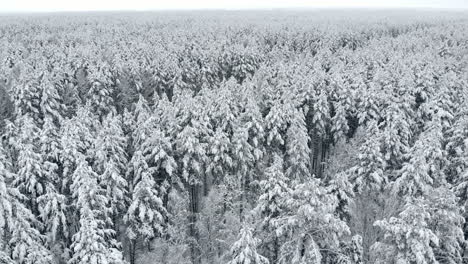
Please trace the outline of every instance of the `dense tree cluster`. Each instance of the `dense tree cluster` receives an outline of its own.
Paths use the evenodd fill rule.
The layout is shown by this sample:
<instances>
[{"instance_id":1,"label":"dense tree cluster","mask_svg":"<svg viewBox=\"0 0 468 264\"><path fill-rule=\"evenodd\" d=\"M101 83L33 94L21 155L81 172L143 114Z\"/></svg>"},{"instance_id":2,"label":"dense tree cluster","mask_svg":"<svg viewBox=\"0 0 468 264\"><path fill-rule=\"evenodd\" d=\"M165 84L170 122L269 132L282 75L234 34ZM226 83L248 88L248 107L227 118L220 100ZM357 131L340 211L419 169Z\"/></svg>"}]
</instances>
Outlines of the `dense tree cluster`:
<instances>
[{"instance_id":1,"label":"dense tree cluster","mask_svg":"<svg viewBox=\"0 0 468 264\"><path fill-rule=\"evenodd\" d=\"M468 207L468 25L467 14L403 11L387 14L379 11L259 12L227 12L52 15L23 17L0 16L0 263L134 264L139 263L262 263L349 263L467 263Z\"/></svg>"}]
</instances>

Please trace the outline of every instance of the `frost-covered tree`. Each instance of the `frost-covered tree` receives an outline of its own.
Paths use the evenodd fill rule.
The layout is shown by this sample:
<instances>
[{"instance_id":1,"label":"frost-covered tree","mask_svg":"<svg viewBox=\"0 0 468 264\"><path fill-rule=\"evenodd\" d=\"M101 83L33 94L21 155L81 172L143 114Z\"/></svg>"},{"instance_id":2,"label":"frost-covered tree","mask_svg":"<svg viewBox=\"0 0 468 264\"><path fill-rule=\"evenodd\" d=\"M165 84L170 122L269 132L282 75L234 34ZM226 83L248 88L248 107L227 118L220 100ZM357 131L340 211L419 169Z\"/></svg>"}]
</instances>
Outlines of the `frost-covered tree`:
<instances>
[{"instance_id":1,"label":"frost-covered tree","mask_svg":"<svg viewBox=\"0 0 468 264\"><path fill-rule=\"evenodd\" d=\"M232 246L229 259L228 264L266 264L270 263L267 258L261 255L257 252L257 245L260 243L259 239L255 238L252 233L252 228L245 226L240 230L239 238Z\"/></svg>"},{"instance_id":2,"label":"frost-covered tree","mask_svg":"<svg viewBox=\"0 0 468 264\"><path fill-rule=\"evenodd\" d=\"M160 184L165 181L175 182L174 174L178 166L175 160L174 155L175 155L170 137L166 136L163 131L156 127L151 128L151 134L147 138L141 145L140 149L149 167L149 172L152 177Z\"/></svg>"},{"instance_id":3,"label":"frost-covered tree","mask_svg":"<svg viewBox=\"0 0 468 264\"><path fill-rule=\"evenodd\" d=\"M330 114L328 98L327 92L324 88L319 90L313 100L313 106L310 110L312 111L312 122L314 130L317 135L323 136L327 136L327 133L330 120Z\"/></svg>"},{"instance_id":4,"label":"frost-covered tree","mask_svg":"<svg viewBox=\"0 0 468 264\"><path fill-rule=\"evenodd\" d=\"M43 163L44 158L41 154L38 144L38 136L40 132L34 121L29 116L25 116L19 120L21 131L17 140L18 158L17 157L18 170L17 175L14 180L13 185L17 187L24 194L29 196L29 207L35 215L38 213L37 202L37 198L45 192L45 187L47 183L45 168Z\"/></svg>"},{"instance_id":5,"label":"frost-covered tree","mask_svg":"<svg viewBox=\"0 0 468 264\"><path fill-rule=\"evenodd\" d=\"M434 247L434 253L436 258L439 263L463 263L464 255L463 257L464 247L466 243L463 233L463 228L465 221L464 217L462 215L463 209L459 207L458 200L453 191L446 186L442 186L434 189L428 197L430 208L429 213L430 211L431 220L429 224L430 228L439 239L439 245Z\"/></svg>"},{"instance_id":6,"label":"frost-covered tree","mask_svg":"<svg viewBox=\"0 0 468 264\"><path fill-rule=\"evenodd\" d=\"M44 119L49 118L53 120L54 122L58 122L62 120L63 114L66 110L66 106L63 104L61 96L58 91L56 82L58 78L51 75L53 74L46 72L42 77L40 84L40 93L41 91L40 100L40 107L42 115Z\"/></svg>"},{"instance_id":7,"label":"frost-covered tree","mask_svg":"<svg viewBox=\"0 0 468 264\"><path fill-rule=\"evenodd\" d=\"M245 101L244 111L238 117L231 139L232 145L233 169L233 173L240 189L240 204L239 213L241 221L244 219L245 204L253 194L251 190L252 182L258 180L261 173L258 169L265 152L263 119L256 101L252 99L252 95L246 92L247 94Z\"/></svg>"},{"instance_id":8,"label":"frost-covered tree","mask_svg":"<svg viewBox=\"0 0 468 264\"><path fill-rule=\"evenodd\" d=\"M419 137L410 151L409 161L404 164L401 170L401 176L395 181L395 187L401 194L413 197L417 197L421 195L429 195L433 186L437 186L445 182L445 176L441 168L444 161L444 155L442 145L443 134L440 121L435 120L427 124L427 128Z\"/></svg>"},{"instance_id":9,"label":"frost-covered tree","mask_svg":"<svg viewBox=\"0 0 468 264\"><path fill-rule=\"evenodd\" d=\"M102 120L102 126L99 130L95 144L96 152L96 157L95 164L96 170L100 175L99 184L106 189L106 196L110 204L113 216L117 216L125 207L127 197L126 195L128 184L125 178L125 168L127 164L127 159L125 151L126 143L126 139L123 133L121 121L119 117L110 114Z\"/></svg>"},{"instance_id":10,"label":"frost-covered tree","mask_svg":"<svg viewBox=\"0 0 468 264\"><path fill-rule=\"evenodd\" d=\"M322 186L319 179L312 178L304 180L304 183L296 182L291 193L287 198L285 204L288 209L277 222L276 233L286 236L286 240L281 249L281 254L279 259L281 263L320 263L324 256L339 253L340 237L349 233L349 229L345 222L339 219L335 214L338 204L337 198L332 194L328 193L327 189Z\"/></svg>"},{"instance_id":11,"label":"frost-covered tree","mask_svg":"<svg viewBox=\"0 0 468 264\"><path fill-rule=\"evenodd\" d=\"M375 122L371 122L368 126L366 132L366 140L359 150L359 164L350 169L351 179L354 184L355 188L358 192L373 190L381 190L388 181L387 177L384 172L386 164L381 148L381 133Z\"/></svg>"},{"instance_id":12,"label":"frost-covered tree","mask_svg":"<svg viewBox=\"0 0 468 264\"><path fill-rule=\"evenodd\" d=\"M309 171L310 159L310 150L308 145L309 141L308 133L307 128L305 121L305 117L302 111L298 110L293 114L290 126L287 131L286 146L286 174L288 178L297 180L301 179L305 179L311 176Z\"/></svg>"},{"instance_id":13,"label":"frost-covered tree","mask_svg":"<svg viewBox=\"0 0 468 264\"><path fill-rule=\"evenodd\" d=\"M274 262L278 261L278 253L281 246L280 242L281 232L277 232L278 222L283 216L283 215L288 209L286 204L286 200L290 194L291 190L288 184L289 182L285 176L283 171L283 159L278 155L274 155L272 163L265 171L265 179L261 180L259 184L261 194L258 199L256 207L253 210L258 219L258 227L266 237L262 238L262 247L266 248L270 261Z\"/></svg>"},{"instance_id":14,"label":"frost-covered tree","mask_svg":"<svg viewBox=\"0 0 468 264\"><path fill-rule=\"evenodd\" d=\"M195 264L200 262L199 249L197 245L198 241L198 231L196 226L197 218L197 214L200 208L200 190L205 176L206 168L206 164L208 160L207 153L208 144L207 139L210 134L209 124L207 118L200 105L195 99L189 99L185 107L189 107L189 109L184 109L181 114L178 121L182 123L187 122L175 139L175 147L177 156L180 163L178 167L180 171L181 180L184 184L188 191L189 199L189 212L190 212L188 229L191 239L190 243L191 259Z\"/></svg>"},{"instance_id":15,"label":"frost-covered tree","mask_svg":"<svg viewBox=\"0 0 468 264\"><path fill-rule=\"evenodd\" d=\"M385 233L385 240L381 243L375 244L376 258L375 263L413 263L417 264L434 263L438 263L434 252L433 245L438 246L440 241L436 234L431 230L429 226L431 215L427 204L424 199L415 199L407 204L398 217L393 217L388 220L377 221L375 224L383 229Z\"/></svg>"},{"instance_id":16,"label":"frost-covered tree","mask_svg":"<svg viewBox=\"0 0 468 264\"><path fill-rule=\"evenodd\" d=\"M72 255L68 263L75 264L94 263L92 264L112 263L110 260L113 255L112 252L116 250L118 245L112 238L115 232L107 227L112 223L109 217L111 212L107 205L108 201L105 190L98 184L98 180L99 176L91 168L83 155L78 154L77 167L73 174L74 178L71 188L74 200L73 204L76 209L79 216L79 230L73 235L71 249Z\"/></svg>"},{"instance_id":17,"label":"frost-covered tree","mask_svg":"<svg viewBox=\"0 0 468 264\"><path fill-rule=\"evenodd\" d=\"M3 147L0 145L0 239L1 253L2 261L23 264L31 264L36 263L43 264L52 262L52 256L44 245L45 237L35 228L36 218L31 212L23 203L26 198L15 188L10 187L8 184L16 175L11 172L11 163L5 154Z\"/></svg>"},{"instance_id":18,"label":"frost-covered tree","mask_svg":"<svg viewBox=\"0 0 468 264\"><path fill-rule=\"evenodd\" d=\"M23 69L19 76L19 79L13 83L14 89L14 103L17 117L28 115L32 117L36 122L40 122L40 113L41 91L39 85L40 74L40 69L35 69L34 65L32 65L27 62L22 62Z\"/></svg>"},{"instance_id":19,"label":"frost-covered tree","mask_svg":"<svg viewBox=\"0 0 468 264\"><path fill-rule=\"evenodd\" d=\"M266 144L274 151L280 153L284 150L285 144L285 136L286 132L290 119L294 112L293 106L291 100L285 100L284 102L280 100L275 100L273 105L265 118Z\"/></svg>"},{"instance_id":20,"label":"frost-covered tree","mask_svg":"<svg viewBox=\"0 0 468 264\"><path fill-rule=\"evenodd\" d=\"M114 82L110 66L106 63L99 64L101 65L90 64L89 69L89 73L88 77L90 88L87 93L89 103L93 110L98 116L98 117L102 117L110 113L114 113L116 111L113 97L115 82Z\"/></svg>"},{"instance_id":21,"label":"frost-covered tree","mask_svg":"<svg viewBox=\"0 0 468 264\"><path fill-rule=\"evenodd\" d=\"M143 156L139 150L134 155L131 163L133 170L136 174L134 178L135 180L134 187L132 191L131 203L124 218L125 223L128 225L127 234L131 240L142 239L147 243L153 238L162 235L164 232L165 219L167 216L167 212L163 205L162 200L155 182L150 172L151 172Z\"/></svg>"}]
</instances>

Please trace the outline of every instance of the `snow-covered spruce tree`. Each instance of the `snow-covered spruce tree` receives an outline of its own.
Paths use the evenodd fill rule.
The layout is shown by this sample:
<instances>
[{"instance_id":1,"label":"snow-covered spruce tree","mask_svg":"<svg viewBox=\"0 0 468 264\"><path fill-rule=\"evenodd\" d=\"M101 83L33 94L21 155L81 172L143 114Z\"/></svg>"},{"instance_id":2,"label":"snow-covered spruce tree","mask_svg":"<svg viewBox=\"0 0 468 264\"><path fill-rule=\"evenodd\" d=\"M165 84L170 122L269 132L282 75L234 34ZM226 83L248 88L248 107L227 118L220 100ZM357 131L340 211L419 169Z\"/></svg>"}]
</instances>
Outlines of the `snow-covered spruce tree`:
<instances>
[{"instance_id":1,"label":"snow-covered spruce tree","mask_svg":"<svg viewBox=\"0 0 468 264\"><path fill-rule=\"evenodd\" d=\"M197 218L200 207L200 193L202 184L206 174L206 164L208 160L207 153L208 145L207 140L211 131L206 115L203 110L201 105L197 98L188 99L188 101L184 101L184 108L181 112L178 122L185 125L175 139L175 147L177 156L180 163L178 167L180 170L181 180L187 189L189 197L189 226L188 226L190 241L189 240L191 260L194 264L200 263L200 254L198 244L198 231L196 226ZM181 101L177 104L183 103ZM183 100L184 98L178 99Z\"/></svg>"},{"instance_id":2,"label":"snow-covered spruce tree","mask_svg":"<svg viewBox=\"0 0 468 264\"><path fill-rule=\"evenodd\" d=\"M430 217L429 227L439 239L439 245L433 249L436 258L439 263L463 263L464 259L464 248L466 245L463 232L463 228L465 221L464 217L462 215L463 209L459 207L458 199L455 194L450 188L450 186L443 186L433 189L427 199L430 207Z\"/></svg>"},{"instance_id":3,"label":"snow-covered spruce tree","mask_svg":"<svg viewBox=\"0 0 468 264\"><path fill-rule=\"evenodd\" d=\"M77 163L77 167L73 174L73 182L70 188L73 193L73 205L76 209L79 216L79 230L73 235L71 248L72 256L68 263L73 264L82 264L86 263L97 264L112 264L123 263L122 257L117 248L119 243L112 239L115 232L107 227L113 223L109 216L111 212L107 206L108 202L105 191L98 183L99 176L92 169L86 160L84 154L76 153Z\"/></svg>"},{"instance_id":4,"label":"snow-covered spruce tree","mask_svg":"<svg viewBox=\"0 0 468 264\"><path fill-rule=\"evenodd\" d=\"M390 103L383 114L385 120L382 129L382 150L385 154L385 160L388 166L394 169L399 168L404 159L404 155L407 154L410 148L411 141L413 134L414 124L414 114L408 102L408 99L397 99L403 96L395 96L389 98ZM405 95L404 97L408 97L410 95Z\"/></svg>"},{"instance_id":5,"label":"snow-covered spruce tree","mask_svg":"<svg viewBox=\"0 0 468 264\"><path fill-rule=\"evenodd\" d=\"M62 152L59 140L59 134L58 127L55 125L51 116L46 116L44 122L40 135L40 150L42 158L42 164L45 181L45 191L42 195L38 197L39 209L39 215L44 225L45 231L49 236L50 243L58 242L59 244L63 243L63 239L68 237L66 217L67 207L67 199L62 193L63 187L59 172L61 163L60 162L60 156Z\"/></svg>"},{"instance_id":6,"label":"snow-covered spruce tree","mask_svg":"<svg viewBox=\"0 0 468 264\"><path fill-rule=\"evenodd\" d=\"M101 128L98 132L97 138L95 144L96 151L95 156L95 162L96 171L99 175L99 182L104 189L106 189L106 195L112 212L112 216L115 221L119 213L123 211L126 206L127 195L126 195L128 184L125 178L125 168L127 164L127 159L125 151L126 143L126 139L123 133L120 117L110 114L103 119Z\"/></svg>"},{"instance_id":7,"label":"snow-covered spruce tree","mask_svg":"<svg viewBox=\"0 0 468 264\"><path fill-rule=\"evenodd\" d=\"M345 137L349 130L349 127L347 118L348 112L346 107L347 106L342 103L338 102L334 104L335 106L335 111L336 111L334 115L331 119L331 133L333 134L333 138L335 142L336 142Z\"/></svg>"},{"instance_id":8,"label":"snow-covered spruce tree","mask_svg":"<svg viewBox=\"0 0 468 264\"><path fill-rule=\"evenodd\" d=\"M461 210L457 205L457 199L445 180L445 176L443 171L444 155L442 148L442 126L441 119L436 116L433 120L426 124L426 128L420 135L411 150L409 159L400 171L401 175L396 181L394 187L394 192L400 195L405 201L405 210L396 217L378 222L375 224L384 229L386 238L383 246L397 248L390 257L405 258L410 262L415 257L420 263L430 262L436 260L441 263L459 263L462 259L463 232L462 228L464 221ZM411 245L412 239L421 240L422 246L401 246L406 243ZM412 233L428 235L422 238L411 238ZM399 252L401 249L407 250L403 253Z\"/></svg>"},{"instance_id":9,"label":"snow-covered spruce tree","mask_svg":"<svg viewBox=\"0 0 468 264\"><path fill-rule=\"evenodd\" d=\"M42 264L51 263L53 260L52 256L44 245L45 237L41 235L39 231L35 228L36 218L31 212L23 203L26 198L17 189L7 185L16 175L11 172L11 163L5 154L3 147L0 144L0 253L0 260L6 263L33 264L34 263Z\"/></svg>"},{"instance_id":10,"label":"snow-covered spruce tree","mask_svg":"<svg viewBox=\"0 0 468 264\"><path fill-rule=\"evenodd\" d=\"M333 263L337 261L339 255L343 254L340 248L340 238L344 235L349 234L349 229L346 223L338 218L335 212L338 205L338 200L334 195L329 193L325 187L321 185L320 180L315 178L309 178L301 182L297 182L292 191L285 201L285 206L287 209L277 221L275 232L286 237L286 241L281 248L279 260L280 263L322 263L322 261Z\"/></svg>"},{"instance_id":11,"label":"snow-covered spruce tree","mask_svg":"<svg viewBox=\"0 0 468 264\"><path fill-rule=\"evenodd\" d=\"M145 98L141 94L138 100L134 107L135 107L133 113L133 117L135 124L135 129L132 134L133 141L133 145L134 149L138 149L140 145L144 142L149 135L150 124L153 120L151 118L151 110Z\"/></svg>"},{"instance_id":12,"label":"snow-covered spruce tree","mask_svg":"<svg viewBox=\"0 0 468 264\"><path fill-rule=\"evenodd\" d=\"M277 230L279 224L278 221L282 218L284 213L288 210L286 203L287 200L292 191L288 185L288 180L285 176L283 171L283 160L281 156L274 154L271 165L265 170L265 178L259 182L261 195L258 199L256 206L253 210L258 219L257 227L263 235L261 238L262 242L261 246L266 255L272 263L276 263L279 259L278 255L281 245L281 241L283 234Z\"/></svg>"},{"instance_id":13,"label":"snow-covered spruce tree","mask_svg":"<svg viewBox=\"0 0 468 264\"><path fill-rule=\"evenodd\" d=\"M429 208L423 198L415 199L407 203L403 211L397 217L393 217L388 220L381 220L376 222L375 225L381 228L385 231L385 239L383 243L376 243L374 246L374 251L377 252L376 263L438 263L433 250L433 245L439 245L440 240L433 231L429 228L430 217L431 217Z\"/></svg>"},{"instance_id":14,"label":"snow-covered spruce tree","mask_svg":"<svg viewBox=\"0 0 468 264\"><path fill-rule=\"evenodd\" d=\"M53 76L53 74L46 71L41 79L40 86L41 97L40 98L40 109L44 120L48 118L52 119L56 123L60 122L63 118L63 114L66 110L66 106L63 104L61 96L57 88L57 76Z\"/></svg>"},{"instance_id":15,"label":"snow-covered spruce tree","mask_svg":"<svg viewBox=\"0 0 468 264\"><path fill-rule=\"evenodd\" d=\"M366 140L360 148L359 155L359 164L350 169L351 179L357 192L362 192L376 190L381 190L388 181L384 171L386 164L384 157L381 151L381 138L382 134L376 122L370 122L367 127L366 134Z\"/></svg>"},{"instance_id":16,"label":"snow-covered spruce tree","mask_svg":"<svg viewBox=\"0 0 468 264\"><path fill-rule=\"evenodd\" d=\"M116 109L115 108L113 95L114 91L114 85L115 85L110 67L107 63L99 62L98 66L92 62L89 66L89 72L88 79L90 87L87 93L87 96L91 107L98 117L103 117L110 113L115 113Z\"/></svg>"},{"instance_id":17,"label":"snow-covered spruce tree","mask_svg":"<svg viewBox=\"0 0 468 264\"><path fill-rule=\"evenodd\" d=\"M329 105L327 91L322 88L313 99L313 105L311 109L312 113L312 122L315 134L322 137L326 136L329 123L331 118L330 115Z\"/></svg>"},{"instance_id":18,"label":"snow-covered spruce tree","mask_svg":"<svg viewBox=\"0 0 468 264\"><path fill-rule=\"evenodd\" d=\"M445 176L442 170L442 166L444 162L444 155L442 145L443 136L442 132L442 128L440 120L433 120L427 124L425 130L421 133L419 137L412 147L410 151L406 156L409 160L404 164L400 172L400 176L395 182L394 187L399 194L412 197L416 197L429 195L434 186L439 186L445 183Z\"/></svg>"},{"instance_id":19,"label":"snow-covered spruce tree","mask_svg":"<svg viewBox=\"0 0 468 264\"><path fill-rule=\"evenodd\" d=\"M254 101L252 92L246 88L244 102L244 110L237 118L233 133L231 139L232 144L233 170L235 175L234 179L238 181L238 185L240 189L239 207L239 217L242 222L245 215L247 203L254 196L254 192L251 191L251 183L258 180L261 173L259 169L261 161L265 153L263 119L258 104Z\"/></svg>"},{"instance_id":20,"label":"snow-covered spruce tree","mask_svg":"<svg viewBox=\"0 0 468 264\"><path fill-rule=\"evenodd\" d=\"M18 126L21 132L16 140L17 145L16 146L18 154L17 161L18 172L13 182L13 185L18 188L21 192L29 197L29 204L28 208L36 215L38 214L37 198L45 192L45 187L47 182L45 170L43 162L44 157L41 154L38 144L39 139L38 136L40 132L39 128L36 125L34 120L29 115L24 115L18 121Z\"/></svg>"},{"instance_id":21,"label":"snow-covered spruce tree","mask_svg":"<svg viewBox=\"0 0 468 264\"><path fill-rule=\"evenodd\" d=\"M458 179L468 168L468 141L466 140L468 137L468 92L464 92L467 93L462 96L460 105L457 112L455 113L454 118L453 124L447 132L448 136L446 143L445 149L447 152L448 157L448 162L446 170L448 181L452 183L458 183L459 179Z\"/></svg>"},{"instance_id":22,"label":"snow-covered spruce tree","mask_svg":"<svg viewBox=\"0 0 468 264\"><path fill-rule=\"evenodd\" d=\"M300 110L296 110L292 116L290 125L287 131L286 146L286 168L287 168L285 173L288 178L292 180L303 180L307 179L311 176L309 171L310 157L310 150L308 145L309 139L304 113Z\"/></svg>"},{"instance_id":23,"label":"snow-covered spruce tree","mask_svg":"<svg viewBox=\"0 0 468 264\"><path fill-rule=\"evenodd\" d=\"M207 154L209 155L210 161L208 164L206 172L210 175L212 175L211 178L217 182L222 182L224 177L229 175L234 165L231 140L230 141L229 135L220 128L217 128L213 135L209 140L210 147Z\"/></svg>"},{"instance_id":24,"label":"snow-covered spruce tree","mask_svg":"<svg viewBox=\"0 0 468 264\"><path fill-rule=\"evenodd\" d=\"M378 220L379 214L382 209L381 205L386 199L383 191L388 181L388 176L385 172L386 164L382 150L382 134L375 121L369 121L365 134L366 139L359 149L358 164L349 169L346 173L349 175L349 181L355 189L355 196L351 205L350 210L351 219L349 225L354 232L362 236L363 242L363 254L364 262L369 261L370 253L370 248L375 241L380 237L378 233L379 229L373 226L373 222Z\"/></svg>"},{"instance_id":25,"label":"snow-covered spruce tree","mask_svg":"<svg viewBox=\"0 0 468 264\"><path fill-rule=\"evenodd\" d=\"M135 250L136 242L141 238L146 244L152 239L163 234L165 226L165 219L167 216L167 212L164 206L157 187L145 158L140 151L136 151L130 163L132 168L134 181L131 196L131 202L123 221L128 225L127 232L127 236L132 242L130 253L130 263L135 263Z\"/></svg>"},{"instance_id":26,"label":"snow-covered spruce tree","mask_svg":"<svg viewBox=\"0 0 468 264\"><path fill-rule=\"evenodd\" d=\"M151 133L144 142L142 142L140 149L149 167L149 173L154 179L158 181L157 184L161 185L164 181L173 182L177 182L174 178L175 172L177 168L177 164L174 157L174 152L171 139L170 137L165 135L163 131L156 126L152 126Z\"/></svg>"},{"instance_id":27,"label":"snow-covered spruce tree","mask_svg":"<svg viewBox=\"0 0 468 264\"><path fill-rule=\"evenodd\" d=\"M255 238L252 233L252 228L245 226L240 230L239 238L233 245L230 252L228 259L229 259L228 264L266 264L270 263L267 258L261 255L257 252L257 247L259 243L259 239Z\"/></svg>"},{"instance_id":28,"label":"snow-covered spruce tree","mask_svg":"<svg viewBox=\"0 0 468 264\"><path fill-rule=\"evenodd\" d=\"M265 118L265 122L266 140L267 146L273 151L281 154L284 150L285 144L285 136L288 125L291 117L294 112L292 101L285 99L285 101L279 100L275 100L273 105Z\"/></svg>"},{"instance_id":29,"label":"snow-covered spruce tree","mask_svg":"<svg viewBox=\"0 0 468 264\"><path fill-rule=\"evenodd\" d=\"M85 106L81 106L76 110L76 115L71 118L64 119L60 132L60 146L61 152L59 156L60 163L62 164L62 176L59 184L61 184L63 193L68 190L73 180L73 172L77 164L76 153L84 155L88 157L95 157L95 150L94 145L96 138L96 133L99 123L91 112L89 104Z\"/></svg>"},{"instance_id":30,"label":"snow-covered spruce tree","mask_svg":"<svg viewBox=\"0 0 468 264\"><path fill-rule=\"evenodd\" d=\"M459 203L463 206L465 213L465 219L468 219L468 141L468 108L467 101L466 98L455 116L455 120L453 126L448 132L449 135L445 149L447 152L447 157L448 163L445 170L447 179L447 181L454 184L454 188L456 195L460 198ZM468 237L468 229L465 227L465 237Z\"/></svg>"},{"instance_id":31,"label":"snow-covered spruce tree","mask_svg":"<svg viewBox=\"0 0 468 264\"><path fill-rule=\"evenodd\" d=\"M39 81L41 73L41 69L35 67L27 62L21 62L22 70L17 80L13 84L14 103L17 117L27 115L31 116L37 123L41 120L40 116L40 112L41 92L39 86Z\"/></svg>"}]
</instances>

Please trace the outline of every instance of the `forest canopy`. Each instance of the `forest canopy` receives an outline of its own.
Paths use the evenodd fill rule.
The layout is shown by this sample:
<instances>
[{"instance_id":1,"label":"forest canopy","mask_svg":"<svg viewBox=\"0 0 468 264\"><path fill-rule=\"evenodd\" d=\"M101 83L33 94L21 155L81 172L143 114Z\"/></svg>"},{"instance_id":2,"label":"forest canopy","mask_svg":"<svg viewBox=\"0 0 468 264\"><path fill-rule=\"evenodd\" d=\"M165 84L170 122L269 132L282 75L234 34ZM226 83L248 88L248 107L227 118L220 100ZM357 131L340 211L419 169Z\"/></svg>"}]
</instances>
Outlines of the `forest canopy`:
<instances>
[{"instance_id":1,"label":"forest canopy","mask_svg":"<svg viewBox=\"0 0 468 264\"><path fill-rule=\"evenodd\" d=\"M354 264L367 263L468 263L466 211L468 204L468 13L431 11L321 11L218 11L192 12L78 13L19 16L3 15L0 19L0 263L19 264L227 263L231 264L328 263Z\"/></svg>"}]
</instances>

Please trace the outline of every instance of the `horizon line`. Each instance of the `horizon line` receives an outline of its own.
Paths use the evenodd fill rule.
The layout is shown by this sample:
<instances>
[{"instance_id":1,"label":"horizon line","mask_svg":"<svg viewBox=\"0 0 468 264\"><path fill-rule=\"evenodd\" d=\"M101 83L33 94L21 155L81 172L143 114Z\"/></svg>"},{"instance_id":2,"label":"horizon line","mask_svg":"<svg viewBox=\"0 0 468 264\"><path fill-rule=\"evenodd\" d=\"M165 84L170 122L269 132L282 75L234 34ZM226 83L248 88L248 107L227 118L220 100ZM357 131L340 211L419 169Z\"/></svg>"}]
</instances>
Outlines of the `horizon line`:
<instances>
[{"instance_id":1,"label":"horizon line","mask_svg":"<svg viewBox=\"0 0 468 264\"><path fill-rule=\"evenodd\" d=\"M353 6L343 6L339 7L333 6L322 6L318 7L306 6L302 7L298 6L296 7L259 7L219 8L210 7L198 8L169 8L129 9L93 9L71 10L37 10L39 11L31 10L5 10L7 11L0 10L0 14L49 14L72 13L105 13L128 12L168 12L166 11L175 12L211 11L286 11L298 11L329 10L379 10L377 11L386 10L401 10L446 11L457 11L459 12L468 11L468 7L439 7L417 6L411 7L391 6L385 7L363 6L359 7Z\"/></svg>"}]
</instances>

